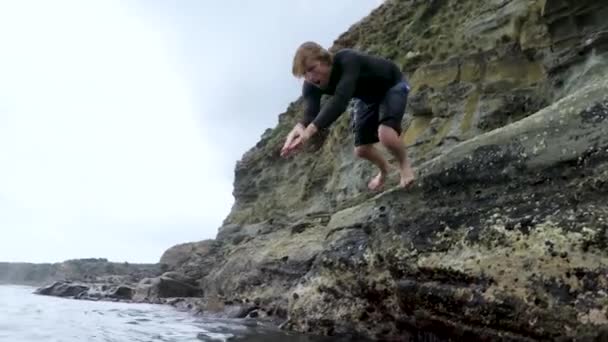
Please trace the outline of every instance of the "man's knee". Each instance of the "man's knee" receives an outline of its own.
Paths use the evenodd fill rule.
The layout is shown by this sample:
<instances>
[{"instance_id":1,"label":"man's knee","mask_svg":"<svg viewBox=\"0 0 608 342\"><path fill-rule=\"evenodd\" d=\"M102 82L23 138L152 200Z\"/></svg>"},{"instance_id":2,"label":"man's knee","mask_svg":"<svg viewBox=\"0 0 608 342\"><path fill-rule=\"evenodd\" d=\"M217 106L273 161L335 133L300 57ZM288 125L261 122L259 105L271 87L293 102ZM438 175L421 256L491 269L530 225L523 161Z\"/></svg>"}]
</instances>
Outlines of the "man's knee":
<instances>
[{"instance_id":1,"label":"man's knee","mask_svg":"<svg viewBox=\"0 0 608 342\"><path fill-rule=\"evenodd\" d=\"M378 135L380 142L384 145L394 145L397 139L398 141L399 139L399 133L395 128L390 125L381 124L378 129Z\"/></svg>"},{"instance_id":2,"label":"man's knee","mask_svg":"<svg viewBox=\"0 0 608 342\"><path fill-rule=\"evenodd\" d=\"M366 158L369 156L370 152L370 146L364 145L359 145L361 146L356 146L354 150L355 155L360 158Z\"/></svg>"}]
</instances>

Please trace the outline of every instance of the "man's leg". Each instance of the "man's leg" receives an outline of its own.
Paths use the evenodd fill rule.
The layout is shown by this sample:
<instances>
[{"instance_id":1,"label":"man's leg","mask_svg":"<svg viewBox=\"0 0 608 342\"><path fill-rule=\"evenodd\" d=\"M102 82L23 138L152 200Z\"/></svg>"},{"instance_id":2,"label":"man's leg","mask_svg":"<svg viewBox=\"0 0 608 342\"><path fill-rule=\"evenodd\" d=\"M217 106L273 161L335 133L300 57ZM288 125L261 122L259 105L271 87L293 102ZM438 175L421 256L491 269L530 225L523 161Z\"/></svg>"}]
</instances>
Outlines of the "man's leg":
<instances>
[{"instance_id":1,"label":"man's leg","mask_svg":"<svg viewBox=\"0 0 608 342\"><path fill-rule=\"evenodd\" d=\"M381 108L382 109L378 131L379 140L398 161L400 170L400 186L405 188L411 185L415 178L414 173L409 160L407 156L405 144L401 138L401 121L403 117L407 103L407 97L409 93L409 86L404 81L389 90L383 101Z\"/></svg>"},{"instance_id":2,"label":"man's leg","mask_svg":"<svg viewBox=\"0 0 608 342\"><path fill-rule=\"evenodd\" d=\"M369 181L368 186L369 189L374 191L380 189L384 184L386 177L388 173L389 165L387 161L383 157L380 152L375 148L373 144L367 145L355 146L355 154L359 157L367 160L371 162L379 168L378 174Z\"/></svg>"},{"instance_id":3,"label":"man's leg","mask_svg":"<svg viewBox=\"0 0 608 342\"><path fill-rule=\"evenodd\" d=\"M400 170L400 186L405 188L411 185L415 178L409 159L407 158L406 147L396 130L392 127L382 124L379 126L379 137L380 141L398 161Z\"/></svg>"},{"instance_id":4,"label":"man's leg","mask_svg":"<svg viewBox=\"0 0 608 342\"><path fill-rule=\"evenodd\" d=\"M380 152L373 145L379 141L377 128L379 104L367 104L359 100L355 103L354 111L351 117L355 143L355 155L360 158L370 161L380 170L368 183L368 188L374 191L379 189L383 186L388 173L389 165Z\"/></svg>"}]
</instances>

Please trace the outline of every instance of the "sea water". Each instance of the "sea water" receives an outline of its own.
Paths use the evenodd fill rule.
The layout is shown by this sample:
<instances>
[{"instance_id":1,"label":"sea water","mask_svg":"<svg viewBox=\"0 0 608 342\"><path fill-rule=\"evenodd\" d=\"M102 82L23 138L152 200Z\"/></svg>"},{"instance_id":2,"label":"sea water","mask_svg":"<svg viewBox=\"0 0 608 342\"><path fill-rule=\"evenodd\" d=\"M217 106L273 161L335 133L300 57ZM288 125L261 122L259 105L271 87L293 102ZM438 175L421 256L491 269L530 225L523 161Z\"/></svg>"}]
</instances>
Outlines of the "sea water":
<instances>
[{"instance_id":1,"label":"sea water","mask_svg":"<svg viewBox=\"0 0 608 342\"><path fill-rule=\"evenodd\" d=\"M252 320L231 320L204 318L179 311L172 307L164 305L138 304L77 300L45 296L33 294L35 288L24 286L9 286L1 285L0 290L0 342L154 342L244 341L274 341L292 341L301 342L336 341L337 339L290 334L271 327L263 326Z\"/></svg>"}]
</instances>

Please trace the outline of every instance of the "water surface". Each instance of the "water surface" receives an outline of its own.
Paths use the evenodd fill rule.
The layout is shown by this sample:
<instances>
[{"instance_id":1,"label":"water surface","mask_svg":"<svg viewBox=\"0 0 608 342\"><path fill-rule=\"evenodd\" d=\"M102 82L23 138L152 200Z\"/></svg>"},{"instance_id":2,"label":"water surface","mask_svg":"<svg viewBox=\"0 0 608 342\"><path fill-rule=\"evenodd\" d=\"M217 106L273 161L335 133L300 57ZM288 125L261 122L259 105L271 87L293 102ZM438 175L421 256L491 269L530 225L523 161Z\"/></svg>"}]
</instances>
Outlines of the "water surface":
<instances>
[{"instance_id":1,"label":"water surface","mask_svg":"<svg viewBox=\"0 0 608 342\"><path fill-rule=\"evenodd\" d=\"M36 288L23 286L10 286L0 285L0 342L122 342L126 341L143 342L247 341L251 342L272 341L291 341L302 342L335 341L337 339L316 338L282 332L270 327L266 327L250 320L222 320L196 317L164 305L137 304L76 300L36 295L32 293Z\"/></svg>"}]
</instances>

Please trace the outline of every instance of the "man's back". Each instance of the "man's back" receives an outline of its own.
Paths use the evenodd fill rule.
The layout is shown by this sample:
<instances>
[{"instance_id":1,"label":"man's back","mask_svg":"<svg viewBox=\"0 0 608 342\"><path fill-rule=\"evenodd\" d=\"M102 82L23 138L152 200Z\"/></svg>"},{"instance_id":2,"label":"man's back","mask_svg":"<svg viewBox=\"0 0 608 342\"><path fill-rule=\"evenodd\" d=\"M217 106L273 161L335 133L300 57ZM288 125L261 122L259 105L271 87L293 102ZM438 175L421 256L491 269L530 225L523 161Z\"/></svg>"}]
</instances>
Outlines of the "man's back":
<instances>
[{"instance_id":1,"label":"man's back","mask_svg":"<svg viewBox=\"0 0 608 342\"><path fill-rule=\"evenodd\" d=\"M329 83L326 89L320 91L325 94L334 95L336 89L336 85L346 77L350 82L355 82L353 97L358 98L364 101L378 101L383 97L387 90L402 80L403 76L397 65L391 61L383 58L371 55L351 49L342 49L335 54ZM349 72L358 73L354 77L350 77ZM316 87L310 83L306 83L305 87Z\"/></svg>"}]
</instances>

